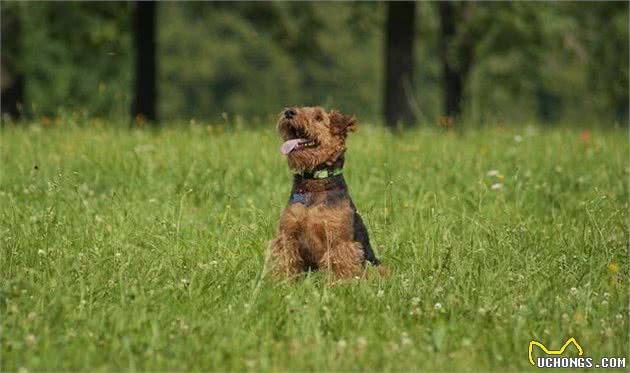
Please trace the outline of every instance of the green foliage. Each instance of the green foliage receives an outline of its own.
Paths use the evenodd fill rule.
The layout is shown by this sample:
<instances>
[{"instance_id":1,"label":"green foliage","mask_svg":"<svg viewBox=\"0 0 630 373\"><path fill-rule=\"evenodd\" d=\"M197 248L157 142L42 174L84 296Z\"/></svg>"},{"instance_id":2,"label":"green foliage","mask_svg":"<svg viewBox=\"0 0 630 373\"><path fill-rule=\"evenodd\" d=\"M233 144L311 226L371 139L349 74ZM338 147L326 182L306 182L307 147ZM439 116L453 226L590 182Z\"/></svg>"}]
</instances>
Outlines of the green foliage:
<instances>
[{"instance_id":1,"label":"green foliage","mask_svg":"<svg viewBox=\"0 0 630 373\"><path fill-rule=\"evenodd\" d=\"M23 44L22 69L26 79L27 99L26 112L35 115L57 115L60 111L73 110L82 110L92 115L121 117L127 113L130 100L131 50L129 30L129 11L127 3L94 3L72 2L55 3L36 2L19 4L23 29L21 37Z\"/></svg>"},{"instance_id":2,"label":"green foliage","mask_svg":"<svg viewBox=\"0 0 630 373\"><path fill-rule=\"evenodd\" d=\"M219 118L225 113L264 118L286 106L319 104L355 113L366 119L377 121L381 114L383 83L383 40L384 6L378 3L251 2L231 3L208 3L165 2L158 6L159 116L166 119ZM465 94L464 115L474 123L484 123L490 120L524 121L536 118L548 121L580 121L625 122L628 116L628 2L578 2L574 3L526 2L494 3L457 3L459 33L450 49L454 59L461 59L462 44L474 43L474 58ZM130 7L128 3L21 3L2 1L3 10L19 8L23 27L24 56L13 56L9 45L3 47L3 59L20 59L27 83L27 112L35 116L55 114L64 110L81 110L91 115L117 117L127 115L130 97L133 52L130 41ZM418 5L417 26L415 107L423 121L432 121L442 113L441 70L438 49L440 28L435 3L422 3Z\"/></svg>"},{"instance_id":3,"label":"green foliage","mask_svg":"<svg viewBox=\"0 0 630 373\"><path fill-rule=\"evenodd\" d=\"M353 198L368 225L375 248L393 274L388 278L353 281L330 288L323 273L310 274L293 285L261 280L266 242L272 237L290 188L290 173L278 150L280 142L271 129L239 129L197 124L187 126L165 125L162 131L126 130L126 123L78 122L75 126L62 121L55 129L33 124L5 128L0 139L0 269L1 356L4 371L60 371L522 371L530 369L526 350L532 338L554 349L571 336L578 340L588 357L622 356L628 352L628 130L559 129L490 127L457 134L425 128L397 137L377 126L364 126L350 138L345 172Z\"/></svg>"}]
</instances>

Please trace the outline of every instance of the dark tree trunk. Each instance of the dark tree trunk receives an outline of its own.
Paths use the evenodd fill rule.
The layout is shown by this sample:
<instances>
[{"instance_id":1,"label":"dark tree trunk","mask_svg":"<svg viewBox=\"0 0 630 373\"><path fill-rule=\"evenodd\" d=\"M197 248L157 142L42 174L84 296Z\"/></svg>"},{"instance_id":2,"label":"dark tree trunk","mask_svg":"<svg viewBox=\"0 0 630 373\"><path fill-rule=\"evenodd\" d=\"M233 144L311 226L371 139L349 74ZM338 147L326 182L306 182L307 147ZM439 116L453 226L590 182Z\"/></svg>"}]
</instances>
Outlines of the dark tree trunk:
<instances>
[{"instance_id":1,"label":"dark tree trunk","mask_svg":"<svg viewBox=\"0 0 630 373\"><path fill-rule=\"evenodd\" d=\"M386 125L391 128L401 125L413 125L415 121L413 109L413 51L416 2L387 2L387 9L385 59L385 84L384 109Z\"/></svg>"},{"instance_id":2,"label":"dark tree trunk","mask_svg":"<svg viewBox=\"0 0 630 373\"><path fill-rule=\"evenodd\" d=\"M471 38L464 35L458 35L458 24L463 23L463 7L469 5L460 3L456 4L448 1L443 1L439 3L439 11L441 32L440 39L440 55L443 73L442 80L444 99L444 115L455 118L460 116L462 109L463 93L473 57L473 46ZM459 43L455 45L456 37L459 37Z\"/></svg>"},{"instance_id":3,"label":"dark tree trunk","mask_svg":"<svg viewBox=\"0 0 630 373\"><path fill-rule=\"evenodd\" d=\"M19 119L22 113L22 109L24 96L24 79L23 74L19 69L18 61L21 54L21 29L16 7L9 8L9 5L3 4L1 13L2 21L0 42L2 47L0 55L1 80L0 103L2 117L9 117L14 120Z\"/></svg>"},{"instance_id":4,"label":"dark tree trunk","mask_svg":"<svg viewBox=\"0 0 630 373\"><path fill-rule=\"evenodd\" d=\"M132 106L132 116L137 121L145 121L157 122L156 105L157 98L156 67L156 29L155 25L156 15L156 2L150 1L136 1L133 16L134 43L135 49L135 67L134 98Z\"/></svg>"}]
</instances>

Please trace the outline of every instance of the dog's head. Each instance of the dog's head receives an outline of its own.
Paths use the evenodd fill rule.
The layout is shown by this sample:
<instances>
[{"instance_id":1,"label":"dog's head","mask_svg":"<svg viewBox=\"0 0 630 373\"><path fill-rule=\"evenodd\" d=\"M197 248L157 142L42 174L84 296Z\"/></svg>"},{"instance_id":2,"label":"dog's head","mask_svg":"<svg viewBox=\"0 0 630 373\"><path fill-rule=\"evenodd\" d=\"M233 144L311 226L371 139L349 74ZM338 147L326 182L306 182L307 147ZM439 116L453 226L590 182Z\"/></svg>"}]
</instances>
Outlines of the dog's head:
<instances>
[{"instance_id":1,"label":"dog's head","mask_svg":"<svg viewBox=\"0 0 630 373\"><path fill-rule=\"evenodd\" d=\"M284 142L280 151L288 157L289 167L297 171L311 171L320 165L325 164L332 166L346 151L345 142L348 133L355 130L357 125L355 117L346 115L334 110L327 112L320 107L292 107L284 110L280 115L277 125L277 129Z\"/></svg>"}]
</instances>

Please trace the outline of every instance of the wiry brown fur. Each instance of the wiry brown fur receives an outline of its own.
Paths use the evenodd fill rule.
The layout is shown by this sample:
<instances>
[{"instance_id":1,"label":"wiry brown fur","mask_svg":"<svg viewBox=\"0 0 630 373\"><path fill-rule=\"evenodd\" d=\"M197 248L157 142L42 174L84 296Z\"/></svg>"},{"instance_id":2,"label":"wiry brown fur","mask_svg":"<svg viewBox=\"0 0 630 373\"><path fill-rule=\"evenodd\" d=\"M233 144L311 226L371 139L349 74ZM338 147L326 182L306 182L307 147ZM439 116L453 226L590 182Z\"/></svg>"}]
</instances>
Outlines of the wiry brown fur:
<instances>
[{"instance_id":1,"label":"wiry brown fur","mask_svg":"<svg viewBox=\"0 0 630 373\"><path fill-rule=\"evenodd\" d=\"M311 179L295 176L293 191L305 199L298 202L290 202L281 215L280 222L276 236L269 244L269 252L272 272L280 276L290 278L308 269L328 270L335 278L351 278L362 274L366 248L374 256L370 247L365 248L356 240L357 218L358 214L348 194L345 182L341 176L324 179ZM346 149L345 142L347 134L356 128L356 118L333 111L328 113L319 107L292 108L296 114L290 118L282 114L276 127L284 141L296 138L296 129L309 139L317 141L317 146L290 152L287 156L289 167L297 172L308 172L328 167L341 167ZM360 221L361 226L365 231L364 222ZM368 247L367 231L365 236Z\"/></svg>"}]
</instances>

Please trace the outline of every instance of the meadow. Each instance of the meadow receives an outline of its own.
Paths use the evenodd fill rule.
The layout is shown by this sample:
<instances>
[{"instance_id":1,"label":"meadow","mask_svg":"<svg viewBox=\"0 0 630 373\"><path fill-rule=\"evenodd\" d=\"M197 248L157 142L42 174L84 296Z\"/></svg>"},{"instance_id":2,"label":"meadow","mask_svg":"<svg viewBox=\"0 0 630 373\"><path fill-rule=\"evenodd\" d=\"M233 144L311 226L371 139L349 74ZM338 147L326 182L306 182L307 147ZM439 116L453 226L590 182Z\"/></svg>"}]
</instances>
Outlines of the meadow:
<instances>
[{"instance_id":1,"label":"meadow","mask_svg":"<svg viewBox=\"0 0 630 373\"><path fill-rule=\"evenodd\" d=\"M331 286L325 273L311 273L292 284L263 278L265 251L290 190L291 175L279 150L280 142L271 124L263 129L200 124L166 125L160 130L129 129L96 121L80 124L34 123L3 127L0 133L0 248L1 371L534 371L528 360L528 344L533 339L555 349L574 336L589 357L629 357L628 314L628 179L630 175L628 130L568 127L496 126L454 131L426 126L395 135L376 125L365 125L350 137L345 172L352 196L367 225L377 254L392 272L388 278L372 277Z\"/></svg>"}]
</instances>

